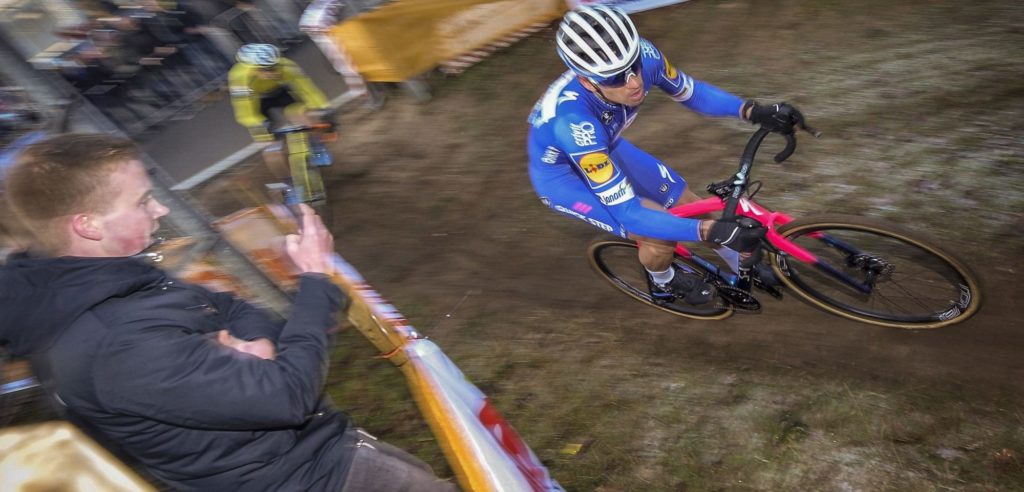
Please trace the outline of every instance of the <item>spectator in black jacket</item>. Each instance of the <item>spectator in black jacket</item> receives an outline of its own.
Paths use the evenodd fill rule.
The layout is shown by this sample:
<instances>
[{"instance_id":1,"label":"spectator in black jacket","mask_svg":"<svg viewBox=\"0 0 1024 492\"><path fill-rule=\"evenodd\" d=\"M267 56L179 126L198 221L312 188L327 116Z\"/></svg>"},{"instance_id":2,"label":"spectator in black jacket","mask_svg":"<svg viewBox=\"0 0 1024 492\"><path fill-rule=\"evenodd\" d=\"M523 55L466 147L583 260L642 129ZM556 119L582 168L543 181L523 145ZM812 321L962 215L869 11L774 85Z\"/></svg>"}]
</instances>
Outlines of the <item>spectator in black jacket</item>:
<instances>
[{"instance_id":1,"label":"spectator in black jacket","mask_svg":"<svg viewBox=\"0 0 1024 492\"><path fill-rule=\"evenodd\" d=\"M150 474L177 490L240 491L453 491L453 484L437 479L423 462L362 432L323 396L328 363L327 330L334 325L342 295L328 277L333 239L311 208L303 207L302 233L285 238L286 254L302 274L289 320L282 326L246 302L176 279L136 256L151 244L151 236L168 210L154 198L151 182L132 142L107 135L64 134L28 146L6 175L6 197L17 216L32 230L44 255L19 255L0 268L0 340L16 356L31 356L37 377L69 419L128 462L142 464Z\"/></svg>"}]
</instances>

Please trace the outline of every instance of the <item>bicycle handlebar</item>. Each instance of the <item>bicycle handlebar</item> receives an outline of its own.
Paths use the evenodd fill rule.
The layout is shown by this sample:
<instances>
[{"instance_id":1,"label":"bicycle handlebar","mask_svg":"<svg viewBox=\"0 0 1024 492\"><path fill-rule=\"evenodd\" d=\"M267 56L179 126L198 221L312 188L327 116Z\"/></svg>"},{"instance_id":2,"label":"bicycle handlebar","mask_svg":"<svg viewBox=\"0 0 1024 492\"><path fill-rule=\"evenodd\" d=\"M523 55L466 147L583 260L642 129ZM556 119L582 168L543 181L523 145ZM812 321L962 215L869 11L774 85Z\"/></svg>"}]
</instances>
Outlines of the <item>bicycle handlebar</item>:
<instances>
[{"instance_id":1,"label":"bicycle handlebar","mask_svg":"<svg viewBox=\"0 0 1024 492\"><path fill-rule=\"evenodd\" d=\"M331 131L337 126L332 123L317 123L310 125L290 125L281 127L270 131L271 134L275 136L282 136L295 133L306 132L313 130L322 130Z\"/></svg>"},{"instance_id":2,"label":"bicycle handlebar","mask_svg":"<svg viewBox=\"0 0 1024 492\"><path fill-rule=\"evenodd\" d=\"M741 157L739 170L732 178L733 189L726 200L726 205L722 213L722 220L734 220L736 216L736 211L740 198L746 189L748 182L753 160L758 149L765 138L771 131L761 125L754 133L748 141ZM787 143L784 149L774 156L774 161L780 163L786 160L795 152L796 146L795 129L793 133L783 134ZM816 138L820 136L820 132L806 125L795 127L809 133Z\"/></svg>"}]
</instances>

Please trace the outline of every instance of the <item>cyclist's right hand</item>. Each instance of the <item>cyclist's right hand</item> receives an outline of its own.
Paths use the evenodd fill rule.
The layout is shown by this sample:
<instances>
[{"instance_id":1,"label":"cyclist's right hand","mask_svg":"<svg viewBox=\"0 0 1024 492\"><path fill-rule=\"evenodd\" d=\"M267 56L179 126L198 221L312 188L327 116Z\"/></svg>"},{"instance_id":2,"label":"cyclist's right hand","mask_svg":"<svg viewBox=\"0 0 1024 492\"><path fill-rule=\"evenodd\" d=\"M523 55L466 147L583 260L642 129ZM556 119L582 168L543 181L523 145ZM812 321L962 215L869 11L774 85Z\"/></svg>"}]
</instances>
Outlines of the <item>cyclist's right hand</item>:
<instances>
[{"instance_id":1,"label":"cyclist's right hand","mask_svg":"<svg viewBox=\"0 0 1024 492\"><path fill-rule=\"evenodd\" d=\"M754 220L746 217L741 217L734 221L724 220L712 221L710 228L703 240L725 246L740 252L750 252L756 250L767 230Z\"/></svg>"},{"instance_id":2,"label":"cyclist's right hand","mask_svg":"<svg viewBox=\"0 0 1024 492\"><path fill-rule=\"evenodd\" d=\"M794 128L805 128L805 121L801 112L793 106L785 102L768 105L762 105L752 100L747 103L752 105L750 109L749 118L750 122L760 125L773 132L789 135L794 133Z\"/></svg>"}]
</instances>

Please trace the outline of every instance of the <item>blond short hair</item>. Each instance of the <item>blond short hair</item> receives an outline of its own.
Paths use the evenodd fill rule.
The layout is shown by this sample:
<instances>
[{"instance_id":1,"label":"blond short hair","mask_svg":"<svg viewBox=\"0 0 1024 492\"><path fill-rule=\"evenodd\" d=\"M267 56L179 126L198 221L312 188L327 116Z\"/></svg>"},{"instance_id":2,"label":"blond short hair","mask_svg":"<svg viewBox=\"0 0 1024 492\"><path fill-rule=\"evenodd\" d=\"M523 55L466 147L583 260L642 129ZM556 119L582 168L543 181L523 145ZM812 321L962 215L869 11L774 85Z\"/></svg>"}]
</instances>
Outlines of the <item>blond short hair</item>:
<instances>
[{"instance_id":1,"label":"blond short hair","mask_svg":"<svg viewBox=\"0 0 1024 492\"><path fill-rule=\"evenodd\" d=\"M67 244L66 230L60 224L62 219L78 213L104 213L109 207L109 197L105 196L109 186L109 175L122 165L139 157L139 150L133 142L125 138L102 134L71 133L53 136L29 146L21 153L5 178L6 200L15 214L37 239L41 248L50 252L57 252Z\"/></svg>"}]
</instances>

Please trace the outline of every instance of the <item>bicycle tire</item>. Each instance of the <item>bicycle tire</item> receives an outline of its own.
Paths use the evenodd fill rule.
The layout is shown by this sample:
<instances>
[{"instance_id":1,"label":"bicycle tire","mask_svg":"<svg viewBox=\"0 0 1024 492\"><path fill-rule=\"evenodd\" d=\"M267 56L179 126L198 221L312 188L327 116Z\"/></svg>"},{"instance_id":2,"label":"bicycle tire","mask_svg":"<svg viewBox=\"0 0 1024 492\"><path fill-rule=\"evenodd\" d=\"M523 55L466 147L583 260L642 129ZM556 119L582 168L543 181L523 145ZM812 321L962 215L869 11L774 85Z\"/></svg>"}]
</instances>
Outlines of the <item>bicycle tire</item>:
<instances>
[{"instance_id":1,"label":"bicycle tire","mask_svg":"<svg viewBox=\"0 0 1024 492\"><path fill-rule=\"evenodd\" d=\"M880 275L869 294L861 292L820 271L811 264L795 260L783 253L771 253L771 265L778 278L794 293L818 308L849 319L880 326L908 329L930 329L952 325L968 319L979 310L983 298L978 278L963 261L944 249L933 239L875 219L837 215L822 215L798 220L781 227L778 233L851 275L860 278L865 278L864 268L850 265L852 256L811 236L816 233L822 233L883 259L892 267Z\"/></svg>"},{"instance_id":2,"label":"bicycle tire","mask_svg":"<svg viewBox=\"0 0 1024 492\"><path fill-rule=\"evenodd\" d=\"M310 205L328 226L330 225L331 213L328 205L327 194L325 184L319 167L311 165L307 165L307 177L310 188L306 190L302 198L304 203Z\"/></svg>"},{"instance_id":3,"label":"bicycle tire","mask_svg":"<svg viewBox=\"0 0 1024 492\"><path fill-rule=\"evenodd\" d=\"M718 320L726 318L733 314L733 308L724 307L716 303L708 306L695 306L679 303L659 304L651 299L646 282L646 273L637 258L637 246L635 242L619 239L597 239L590 244L587 255L591 266L597 273L614 287L637 301L665 312L684 317L702 320ZM703 272L700 267L677 255L674 261L694 271Z\"/></svg>"},{"instance_id":4,"label":"bicycle tire","mask_svg":"<svg viewBox=\"0 0 1024 492\"><path fill-rule=\"evenodd\" d=\"M331 212L328 206L326 187L319 167L311 162L311 153L308 149L301 154L303 165L301 172L296 172L295 168L298 164L289 163L294 188L300 191L298 200L310 206L321 218L326 225L331 226Z\"/></svg>"}]
</instances>

